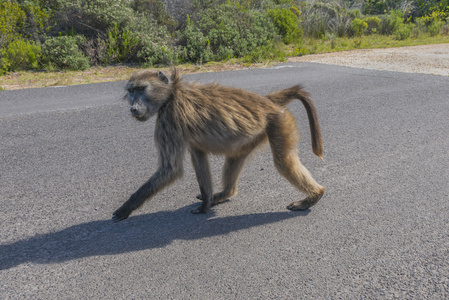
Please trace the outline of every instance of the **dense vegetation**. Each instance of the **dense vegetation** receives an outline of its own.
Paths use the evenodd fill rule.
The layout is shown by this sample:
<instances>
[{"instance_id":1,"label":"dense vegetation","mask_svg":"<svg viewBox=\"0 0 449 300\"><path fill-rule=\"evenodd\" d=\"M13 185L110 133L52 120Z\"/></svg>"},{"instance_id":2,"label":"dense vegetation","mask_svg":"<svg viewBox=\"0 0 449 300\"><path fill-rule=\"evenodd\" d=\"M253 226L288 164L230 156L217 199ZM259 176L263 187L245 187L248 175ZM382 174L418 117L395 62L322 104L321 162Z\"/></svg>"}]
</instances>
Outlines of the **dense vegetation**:
<instances>
[{"instance_id":1,"label":"dense vegetation","mask_svg":"<svg viewBox=\"0 0 449 300\"><path fill-rule=\"evenodd\" d=\"M400 40L426 35L449 34L449 0L310 0L306 1L282 0L196 0L185 16L185 20L177 21L167 12L162 0L0 0L0 73L21 70L83 70L95 65L106 65L120 63L128 63L144 65L167 65L187 62L200 63L238 58L251 62L285 57L287 49L292 54L304 53L303 39L330 40L341 37L356 37L371 35L391 35Z\"/></svg>"}]
</instances>

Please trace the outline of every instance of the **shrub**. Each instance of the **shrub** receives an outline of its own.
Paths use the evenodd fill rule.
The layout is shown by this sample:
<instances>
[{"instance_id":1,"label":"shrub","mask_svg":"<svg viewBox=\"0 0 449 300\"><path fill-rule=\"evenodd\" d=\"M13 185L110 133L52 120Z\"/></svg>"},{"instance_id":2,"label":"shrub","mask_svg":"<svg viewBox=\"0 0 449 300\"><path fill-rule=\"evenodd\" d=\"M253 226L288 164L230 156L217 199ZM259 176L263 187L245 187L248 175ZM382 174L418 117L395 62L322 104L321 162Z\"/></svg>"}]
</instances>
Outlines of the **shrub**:
<instances>
[{"instance_id":1,"label":"shrub","mask_svg":"<svg viewBox=\"0 0 449 300\"><path fill-rule=\"evenodd\" d=\"M435 10L430 14L422 17L421 19L425 24L427 26L427 30L428 32L431 36L435 36L439 34L445 22L443 21L447 14L439 10Z\"/></svg>"},{"instance_id":2,"label":"shrub","mask_svg":"<svg viewBox=\"0 0 449 300\"><path fill-rule=\"evenodd\" d=\"M324 38L326 33L329 29L328 28L328 23L327 16L321 12L317 11L312 12L307 14L303 14L304 18L302 24L303 27L306 35L310 37L317 38Z\"/></svg>"},{"instance_id":3,"label":"shrub","mask_svg":"<svg viewBox=\"0 0 449 300\"><path fill-rule=\"evenodd\" d=\"M9 45L1 50L1 57L0 66L1 72L13 71L31 69L35 69L38 67L38 63L41 57L41 49L40 45L30 41L22 39L17 39L12 41Z\"/></svg>"},{"instance_id":4,"label":"shrub","mask_svg":"<svg viewBox=\"0 0 449 300\"><path fill-rule=\"evenodd\" d=\"M204 10L201 14L188 19L188 25L182 34L179 43L181 53L188 53L202 45L205 47L210 46L210 50L213 55L213 59L220 60L227 59L233 57L241 57L257 48L268 44L277 35L276 30L269 17L257 11L247 11L235 6L225 4ZM205 49L203 54L191 55L196 59L208 57L208 49ZM201 32L202 36L198 33Z\"/></svg>"},{"instance_id":5,"label":"shrub","mask_svg":"<svg viewBox=\"0 0 449 300\"><path fill-rule=\"evenodd\" d=\"M139 62L150 65L159 64L170 64L175 58L173 39L169 34L166 27L162 24L164 20L160 18L161 25L156 22L155 17L158 13L153 8L161 9L159 0L137 0L133 1L125 0L59 0L60 5L55 18L58 24L56 29L71 35L80 34L89 38L79 46L92 63Z\"/></svg>"},{"instance_id":6,"label":"shrub","mask_svg":"<svg viewBox=\"0 0 449 300\"><path fill-rule=\"evenodd\" d=\"M152 17L156 21L159 26L164 26L172 33L174 32L177 25L171 15L165 10L164 3L160 0L133 0L131 6L135 12L144 12Z\"/></svg>"},{"instance_id":7,"label":"shrub","mask_svg":"<svg viewBox=\"0 0 449 300\"><path fill-rule=\"evenodd\" d=\"M186 29L184 30L182 38L186 42L182 48L181 57L182 60L202 63L210 61L214 57L210 47L210 42L199 29L192 25L188 25Z\"/></svg>"},{"instance_id":8,"label":"shrub","mask_svg":"<svg viewBox=\"0 0 449 300\"><path fill-rule=\"evenodd\" d=\"M449 6L449 2L446 0L413 0L412 2L414 7L413 12L413 16L416 18L420 17L424 17L431 14L437 10L440 10L437 8L443 8L443 10Z\"/></svg>"},{"instance_id":9,"label":"shrub","mask_svg":"<svg viewBox=\"0 0 449 300\"><path fill-rule=\"evenodd\" d=\"M299 26L298 16L289 9L281 9L277 8L268 10L267 14L271 19L278 30L278 33L282 36L284 44L289 44L302 38L302 31Z\"/></svg>"},{"instance_id":10,"label":"shrub","mask_svg":"<svg viewBox=\"0 0 449 300\"><path fill-rule=\"evenodd\" d=\"M207 10L198 25L210 41L212 50L216 55L218 59L225 59L229 56L240 57L260 46L265 45L276 35L276 30L270 19L258 11L243 11L235 7L227 5L223 5L219 7Z\"/></svg>"},{"instance_id":11,"label":"shrub","mask_svg":"<svg viewBox=\"0 0 449 300\"><path fill-rule=\"evenodd\" d=\"M135 14L128 0L57 0L59 5L55 14L55 20L57 24L54 28L55 32L72 33L81 34L88 37L106 36L109 29L113 27L115 22L120 27L126 27Z\"/></svg>"},{"instance_id":12,"label":"shrub","mask_svg":"<svg viewBox=\"0 0 449 300\"><path fill-rule=\"evenodd\" d=\"M176 54L174 51L174 49L164 44L155 43L151 36L143 36L139 43L141 44L140 49L137 53L137 58L140 62L150 66L159 65L170 65L176 58Z\"/></svg>"},{"instance_id":13,"label":"shrub","mask_svg":"<svg viewBox=\"0 0 449 300\"><path fill-rule=\"evenodd\" d=\"M449 36L449 24L444 25L441 29L441 34L447 36Z\"/></svg>"},{"instance_id":14,"label":"shrub","mask_svg":"<svg viewBox=\"0 0 449 300\"><path fill-rule=\"evenodd\" d=\"M135 48L136 53L135 60L148 65L167 65L172 64L172 62L176 60L176 54L173 39L169 34L165 26L158 26L154 19L150 15L144 14L136 14L130 19L128 27L130 30L128 39L134 38L139 40Z\"/></svg>"},{"instance_id":15,"label":"shrub","mask_svg":"<svg viewBox=\"0 0 449 300\"><path fill-rule=\"evenodd\" d=\"M126 27L120 30L118 27L117 23L114 23L112 28L108 32L107 36L108 36L106 44L107 44L107 56L109 61L115 61L119 62L128 61L132 59L133 55L135 55L139 41L139 38L136 36Z\"/></svg>"},{"instance_id":16,"label":"shrub","mask_svg":"<svg viewBox=\"0 0 449 300\"><path fill-rule=\"evenodd\" d=\"M50 67L55 67L61 69L80 70L84 70L89 68L89 59L84 55L83 55L78 47L78 44L85 44L87 40L84 36L79 35L77 36L66 36L54 37L46 39L42 46L42 52L44 56L44 60L46 64Z\"/></svg>"},{"instance_id":17,"label":"shrub","mask_svg":"<svg viewBox=\"0 0 449 300\"><path fill-rule=\"evenodd\" d=\"M410 37L413 30L415 26L416 25L412 23L406 24L401 23L394 33L396 39L399 40L404 40Z\"/></svg>"},{"instance_id":18,"label":"shrub","mask_svg":"<svg viewBox=\"0 0 449 300\"><path fill-rule=\"evenodd\" d=\"M428 26L428 31L431 36L435 36L439 34L440 33L442 28L444 24L444 22L436 18L431 21L431 22Z\"/></svg>"},{"instance_id":19,"label":"shrub","mask_svg":"<svg viewBox=\"0 0 449 300\"><path fill-rule=\"evenodd\" d=\"M365 31L367 35L368 34L372 34L379 33L380 31L380 20L379 18L374 16L369 16L371 17L366 17L362 20L367 23L368 26Z\"/></svg>"},{"instance_id":20,"label":"shrub","mask_svg":"<svg viewBox=\"0 0 449 300\"><path fill-rule=\"evenodd\" d=\"M20 33L25 37L30 38L36 40L46 32L50 23L50 14L43 8L39 5L39 1L19 1L19 2L26 15L24 26L20 29Z\"/></svg>"},{"instance_id":21,"label":"shrub","mask_svg":"<svg viewBox=\"0 0 449 300\"><path fill-rule=\"evenodd\" d=\"M360 37L363 33L368 27L368 24L362 20L357 18L355 18L351 23L350 32L352 36Z\"/></svg>"},{"instance_id":22,"label":"shrub","mask_svg":"<svg viewBox=\"0 0 449 300\"><path fill-rule=\"evenodd\" d=\"M441 20L441 15L439 11L435 11L430 14L422 17L415 20L416 26L421 32L425 32L432 36L438 35L441 32L444 25L444 21Z\"/></svg>"},{"instance_id":23,"label":"shrub","mask_svg":"<svg viewBox=\"0 0 449 300\"><path fill-rule=\"evenodd\" d=\"M0 37L4 42L6 44L16 39L21 37L19 30L24 26L26 18L26 14L20 7L17 3L10 1L0 1ZM0 44L0 48L4 45Z\"/></svg>"},{"instance_id":24,"label":"shrub","mask_svg":"<svg viewBox=\"0 0 449 300\"><path fill-rule=\"evenodd\" d=\"M316 38L325 38L326 33L332 33L339 37L342 37L350 34L351 22L354 15L357 15L361 12L357 10L348 10L343 2L322 2L318 1L310 6L306 6L302 18L301 24L303 27L306 35Z\"/></svg>"},{"instance_id":25,"label":"shrub","mask_svg":"<svg viewBox=\"0 0 449 300\"><path fill-rule=\"evenodd\" d=\"M399 29L400 24L402 24L404 20L403 13L399 10L391 10L389 14L382 16L381 23L381 33L384 34L392 34Z\"/></svg>"},{"instance_id":26,"label":"shrub","mask_svg":"<svg viewBox=\"0 0 449 300\"><path fill-rule=\"evenodd\" d=\"M93 38L86 41L86 43L80 44L78 45L82 52L90 61L90 65L108 64L112 61L107 52L108 50L108 46L105 40L98 38Z\"/></svg>"}]
</instances>

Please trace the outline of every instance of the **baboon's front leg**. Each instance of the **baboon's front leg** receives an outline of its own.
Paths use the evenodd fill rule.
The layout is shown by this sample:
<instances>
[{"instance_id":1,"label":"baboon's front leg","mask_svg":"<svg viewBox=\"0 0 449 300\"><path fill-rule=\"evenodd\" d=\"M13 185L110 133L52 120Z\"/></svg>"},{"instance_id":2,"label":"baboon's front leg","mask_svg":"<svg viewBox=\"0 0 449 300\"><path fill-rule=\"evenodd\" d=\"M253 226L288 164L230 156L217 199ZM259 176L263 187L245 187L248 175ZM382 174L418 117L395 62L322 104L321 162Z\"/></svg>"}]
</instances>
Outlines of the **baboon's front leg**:
<instances>
[{"instance_id":1,"label":"baboon's front leg","mask_svg":"<svg viewBox=\"0 0 449 300\"><path fill-rule=\"evenodd\" d=\"M236 157L226 157L222 175L223 191L215 194L213 198L212 205L216 205L221 203L236 195L237 193L237 183L241 172L244 165L245 160L248 155L247 154Z\"/></svg>"},{"instance_id":2,"label":"baboon's front leg","mask_svg":"<svg viewBox=\"0 0 449 300\"><path fill-rule=\"evenodd\" d=\"M210 208L212 201L212 184L210 170L207 155L205 152L195 149L191 149L191 155L192 163L194 167L196 175L200 190L202 203L201 206L196 209L192 210L192 213L205 213Z\"/></svg>"},{"instance_id":3,"label":"baboon's front leg","mask_svg":"<svg viewBox=\"0 0 449 300\"><path fill-rule=\"evenodd\" d=\"M154 195L159 191L171 183L176 179L182 175L182 168L160 167L156 173L152 175L150 179L133 194L120 208L113 213L113 221L116 222L126 219L130 215L132 211L139 207L143 202Z\"/></svg>"}]
</instances>

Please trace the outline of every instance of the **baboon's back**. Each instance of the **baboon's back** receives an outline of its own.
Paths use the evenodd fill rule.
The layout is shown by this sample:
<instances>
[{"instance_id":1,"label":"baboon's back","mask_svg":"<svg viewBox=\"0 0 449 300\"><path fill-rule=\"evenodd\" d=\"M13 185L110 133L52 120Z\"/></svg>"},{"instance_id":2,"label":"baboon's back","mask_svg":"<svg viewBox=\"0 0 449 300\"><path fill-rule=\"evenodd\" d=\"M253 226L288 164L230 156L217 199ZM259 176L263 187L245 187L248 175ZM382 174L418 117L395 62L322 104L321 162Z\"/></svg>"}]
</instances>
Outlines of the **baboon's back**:
<instances>
[{"instance_id":1,"label":"baboon's back","mask_svg":"<svg viewBox=\"0 0 449 300\"><path fill-rule=\"evenodd\" d=\"M280 107L264 97L248 91L214 84L209 84L203 85L194 83L184 82L179 87L175 95L175 108L179 116L180 122L185 131L186 135L190 138L190 142L199 147L205 147L207 144L207 150L213 152L223 153L230 149L234 149L249 143L256 137L264 133L270 116L279 113Z\"/></svg>"}]
</instances>

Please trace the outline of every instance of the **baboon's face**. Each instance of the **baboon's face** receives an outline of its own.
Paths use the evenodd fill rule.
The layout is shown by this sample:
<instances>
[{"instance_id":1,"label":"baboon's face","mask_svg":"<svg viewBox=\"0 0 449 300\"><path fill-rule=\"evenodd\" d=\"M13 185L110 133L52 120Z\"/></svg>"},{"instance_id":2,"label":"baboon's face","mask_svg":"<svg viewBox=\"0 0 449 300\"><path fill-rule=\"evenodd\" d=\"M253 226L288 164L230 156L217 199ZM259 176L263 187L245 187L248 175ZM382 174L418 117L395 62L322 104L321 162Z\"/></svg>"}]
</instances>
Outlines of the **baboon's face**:
<instances>
[{"instance_id":1,"label":"baboon's face","mask_svg":"<svg viewBox=\"0 0 449 300\"><path fill-rule=\"evenodd\" d=\"M131 107L130 110L133 117L140 121L146 121L158 112L158 111L167 101L171 93L168 78L161 72L156 73L147 71L142 71L133 74L126 86L127 94L127 99Z\"/></svg>"}]
</instances>

